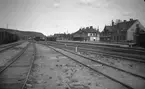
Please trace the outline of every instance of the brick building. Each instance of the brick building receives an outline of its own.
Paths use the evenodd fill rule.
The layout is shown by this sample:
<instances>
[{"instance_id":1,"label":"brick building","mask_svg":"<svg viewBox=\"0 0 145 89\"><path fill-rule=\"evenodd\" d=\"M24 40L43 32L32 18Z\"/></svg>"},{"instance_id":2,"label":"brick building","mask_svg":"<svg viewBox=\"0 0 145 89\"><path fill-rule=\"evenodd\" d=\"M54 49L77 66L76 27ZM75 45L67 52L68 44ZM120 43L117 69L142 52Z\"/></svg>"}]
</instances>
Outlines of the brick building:
<instances>
[{"instance_id":1,"label":"brick building","mask_svg":"<svg viewBox=\"0 0 145 89\"><path fill-rule=\"evenodd\" d=\"M57 40L72 40L72 35L71 34L61 33L57 33L59 34L54 34L54 38L55 36Z\"/></svg>"},{"instance_id":2,"label":"brick building","mask_svg":"<svg viewBox=\"0 0 145 89\"><path fill-rule=\"evenodd\" d=\"M105 26L103 31L101 32L100 39L101 41L116 42L134 42L135 44L136 40L136 29L138 24L140 31L145 31L145 29L141 23L140 24L139 20L135 20L131 19L128 21L124 20L123 22L120 22L116 24L115 25L113 21L112 20L112 25L110 26Z\"/></svg>"}]
</instances>

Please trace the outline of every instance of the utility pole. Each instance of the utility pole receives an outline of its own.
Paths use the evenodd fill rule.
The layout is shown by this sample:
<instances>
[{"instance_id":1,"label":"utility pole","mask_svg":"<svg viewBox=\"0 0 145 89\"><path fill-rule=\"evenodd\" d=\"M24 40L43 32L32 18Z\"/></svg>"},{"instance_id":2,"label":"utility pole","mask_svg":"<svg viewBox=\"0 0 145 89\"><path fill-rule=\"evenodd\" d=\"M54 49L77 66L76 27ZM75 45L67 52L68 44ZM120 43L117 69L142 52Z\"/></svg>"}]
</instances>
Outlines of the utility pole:
<instances>
[{"instance_id":1,"label":"utility pole","mask_svg":"<svg viewBox=\"0 0 145 89\"><path fill-rule=\"evenodd\" d=\"M67 33L68 35L68 31L67 29Z\"/></svg>"},{"instance_id":2,"label":"utility pole","mask_svg":"<svg viewBox=\"0 0 145 89\"><path fill-rule=\"evenodd\" d=\"M6 29L8 29L8 25L7 23L6 28L4 31L4 40L6 37Z\"/></svg>"},{"instance_id":3,"label":"utility pole","mask_svg":"<svg viewBox=\"0 0 145 89\"><path fill-rule=\"evenodd\" d=\"M6 28L8 29L8 23Z\"/></svg>"}]
</instances>

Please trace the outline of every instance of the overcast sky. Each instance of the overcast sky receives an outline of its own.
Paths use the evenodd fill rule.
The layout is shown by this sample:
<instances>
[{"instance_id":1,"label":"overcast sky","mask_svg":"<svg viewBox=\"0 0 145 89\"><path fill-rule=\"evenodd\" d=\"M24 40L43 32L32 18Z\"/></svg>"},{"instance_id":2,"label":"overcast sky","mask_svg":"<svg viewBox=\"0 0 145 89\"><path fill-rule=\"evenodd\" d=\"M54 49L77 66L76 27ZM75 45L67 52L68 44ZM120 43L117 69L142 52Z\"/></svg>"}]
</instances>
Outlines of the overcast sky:
<instances>
[{"instance_id":1,"label":"overcast sky","mask_svg":"<svg viewBox=\"0 0 145 89\"><path fill-rule=\"evenodd\" d=\"M56 33L63 33L68 31L70 33L77 31L80 27L92 26L96 28L99 26L101 32L103 30L104 26L110 24L112 19L114 20L119 19L124 20L124 19L128 20L131 18L139 19L139 20L145 27L145 4L144 0L0 0L0 28L4 28L8 25L9 28L22 30L29 31L36 31L41 32L46 35L48 35Z\"/></svg>"}]
</instances>

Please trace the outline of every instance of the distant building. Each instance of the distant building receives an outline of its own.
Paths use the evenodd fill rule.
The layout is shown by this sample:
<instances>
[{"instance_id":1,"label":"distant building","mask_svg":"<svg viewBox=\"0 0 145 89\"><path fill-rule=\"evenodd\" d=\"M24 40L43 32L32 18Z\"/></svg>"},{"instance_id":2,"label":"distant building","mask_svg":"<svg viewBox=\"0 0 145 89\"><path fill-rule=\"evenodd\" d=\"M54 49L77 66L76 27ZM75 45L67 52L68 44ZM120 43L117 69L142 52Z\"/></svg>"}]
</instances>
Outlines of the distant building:
<instances>
[{"instance_id":1,"label":"distant building","mask_svg":"<svg viewBox=\"0 0 145 89\"><path fill-rule=\"evenodd\" d=\"M130 19L129 21L124 20L123 22L120 22L114 25L114 23L112 20L112 25L110 26L105 26L103 31L101 32L100 39L102 41L117 42L134 42L138 41L136 40L137 24L140 30L141 31L145 31L145 29L143 25L137 20Z\"/></svg>"},{"instance_id":2,"label":"distant building","mask_svg":"<svg viewBox=\"0 0 145 89\"><path fill-rule=\"evenodd\" d=\"M54 34L54 38L55 36L57 40L72 40L72 35L71 34L61 33L57 33L59 34Z\"/></svg>"},{"instance_id":3,"label":"distant building","mask_svg":"<svg viewBox=\"0 0 145 89\"><path fill-rule=\"evenodd\" d=\"M97 30L92 27L94 26L89 26L91 27L81 28L77 31L78 32L73 33L73 40L78 41L96 41L100 40L100 36L99 38L100 34L99 36L100 32L99 34L99 29Z\"/></svg>"},{"instance_id":4,"label":"distant building","mask_svg":"<svg viewBox=\"0 0 145 89\"><path fill-rule=\"evenodd\" d=\"M58 34L54 34L54 38L55 36L57 40L63 40L64 38L64 34L60 33Z\"/></svg>"}]
</instances>

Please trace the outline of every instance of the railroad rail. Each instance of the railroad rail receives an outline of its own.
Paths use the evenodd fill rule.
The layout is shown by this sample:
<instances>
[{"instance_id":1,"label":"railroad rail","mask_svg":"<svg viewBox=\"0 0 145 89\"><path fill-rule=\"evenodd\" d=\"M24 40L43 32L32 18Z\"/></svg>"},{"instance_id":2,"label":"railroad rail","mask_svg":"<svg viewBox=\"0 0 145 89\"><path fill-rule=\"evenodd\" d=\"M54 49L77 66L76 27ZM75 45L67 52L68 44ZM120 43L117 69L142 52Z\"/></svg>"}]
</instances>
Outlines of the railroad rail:
<instances>
[{"instance_id":1,"label":"railroad rail","mask_svg":"<svg viewBox=\"0 0 145 89\"><path fill-rule=\"evenodd\" d=\"M13 43L5 45L0 46L0 53L5 51L9 49L22 43L23 42L16 42L14 43Z\"/></svg>"},{"instance_id":2,"label":"railroad rail","mask_svg":"<svg viewBox=\"0 0 145 89\"><path fill-rule=\"evenodd\" d=\"M37 50L36 48L36 44L33 44L34 52L34 56L30 66L29 70L27 74L27 76L24 82L22 87L21 88L21 89L25 89L27 82L29 78L29 76L31 72L34 62L36 58L36 54Z\"/></svg>"},{"instance_id":3,"label":"railroad rail","mask_svg":"<svg viewBox=\"0 0 145 89\"><path fill-rule=\"evenodd\" d=\"M66 56L71 59L80 64L96 72L103 75L104 76L118 83L119 83L124 86L128 88L129 89L133 89L133 88L115 79L114 79L107 75L102 73L101 72L96 70L96 69L91 68L91 67L86 65L86 64L80 62L75 59L74 59L63 53L51 47L51 48L65 56Z\"/></svg>"},{"instance_id":4,"label":"railroad rail","mask_svg":"<svg viewBox=\"0 0 145 89\"><path fill-rule=\"evenodd\" d=\"M64 47L71 48L75 49L77 47L79 49L77 50L82 50L87 51L92 53L101 54L105 56L109 56L117 58L120 58L124 60L136 61L137 62L145 63L145 55L144 57L145 52L144 54L143 52L141 56L138 52L138 54L134 54L128 53L127 54L122 52L114 52L107 50L96 48L91 47L93 48L91 48L86 46L82 46L84 45L78 47L78 46L75 46L78 44L74 45L71 44L71 45L61 43L53 42L47 42L47 44L51 44L55 45L59 46L57 45Z\"/></svg>"},{"instance_id":5,"label":"railroad rail","mask_svg":"<svg viewBox=\"0 0 145 89\"><path fill-rule=\"evenodd\" d=\"M77 42L66 42L68 41L64 42L58 41L60 42L53 42L54 43L60 44L63 45L65 44L69 46L73 46L84 47L96 49L100 49L108 51L121 52L126 53L137 54L144 55L145 53L145 49L143 48L137 48L123 47L118 46L114 45L104 44L100 44L98 43L99 44L95 43L97 44L93 43ZM53 41L47 41L49 42L53 43L51 42Z\"/></svg>"},{"instance_id":6,"label":"railroad rail","mask_svg":"<svg viewBox=\"0 0 145 89\"><path fill-rule=\"evenodd\" d=\"M116 58L120 58L124 60L128 60L138 62L145 63L145 56L141 56L137 55L126 54L120 53L110 52L99 50L92 49L86 48L78 47L78 51L83 52L88 52L94 54L100 54L106 56L115 57ZM69 46L67 46L68 48L75 49L75 47Z\"/></svg>"},{"instance_id":7,"label":"railroad rail","mask_svg":"<svg viewBox=\"0 0 145 89\"><path fill-rule=\"evenodd\" d=\"M18 43L21 41L18 41L16 42L5 44L0 45L0 48L2 48L13 44Z\"/></svg>"},{"instance_id":8,"label":"railroad rail","mask_svg":"<svg viewBox=\"0 0 145 89\"><path fill-rule=\"evenodd\" d=\"M88 66L86 63L88 62L83 63L83 62L78 60L78 59L73 58L64 53L59 51L56 49L55 50L56 47L60 49L64 49L63 50L68 52L74 55L75 57L75 55L78 56L79 56L86 59L91 61L95 63L98 63L102 65L113 69L119 71L129 74L131 76L135 77L136 80L136 78L142 81L144 81L143 83L145 83L145 79L145 77L140 75L129 72L119 68L112 66L106 64L92 59L79 54L77 54L73 52L71 52L65 49L61 46L57 46L53 44L54 45L51 44L47 44L51 46L51 48L60 53L64 55L65 56L66 56L71 59L79 63L92 70L99 73L112 80L124 86L129 89L140 89L138 88L134 87L136 86L132 86L129 82L128 84L124 83L120 78L119 80L117 79L113 76L111 76L106 73L104 73L99 70L95 69L95 67ZM143 88L139 88L141 89Z\"/></svg>"},{"instance_id":9,"label":"railroad rail","mask_svg":"<svg viewBox=\"0 0 145 89\"><path fill-rule=\"evenodd\" d=\"M101 64L105 66L110 67L117 70L130 74L137 77L141 78L145 80L145 75L141 75L130 72L127 71L123 69L115 67L105 63L101 62L97 60L95 60L92 58L87 57L80 54L78 54L74 52L70 51L66 49L62 49L73 54L80 56L84 58L86 58L97 63Z\"/></svg>"},{"instance_id":10,"label":"railroad rail","mask_svg":"<svg viewBox=\"0 0 145 89\"><path fill-rule=\"evenodd\" d=\"M34 44L32 45L30 42L25 48L14 57L10 60L12 61L10 61L0 68L0 89L25 89L25 86L27 82L28 78L32 68L33 63L35 59L36 53L36 48ZM24 58L27 55L32 57L26 58L28 59Z\"/></svg>"},{"instance_id":11,"label":"railroad rail","mask_svg":"<svg viewBox=\"0 0 145 89\"><path fill-rule=\"evenodd\" d=\"M62 50L68 51L76 55L78 55L82 57L87 58L93 61L101 64L106 66L111 67L120 71L125 72L134 76L139 77L143 79L145 79L145 75L141 74L137 74L136 72L134 73L135 72L130 72L126 70L113 66L106 63L105 63L95 60L92 58L87 57L76 53L75 52L69 51L70 49L68 47L64 47L64 49ZM131 59L129 58L127 59L132 61L145 63L145 61L141 60ZM98 51L98 53L91 51L90 52L90 53L99 54L100 54ZM88 52L88 50L84 49L83 50L83 52L87 52L86 51ZM124 58L125 57L119 56L116 57L120 58ZM78 48L78 51L81 52L82 50L83 49L79 50ZM59 47L60 49L60 47L55 45L55 47ZM54 45L49 44L49 45L54 46ZM75 48L71 48L71 50L74 49ZM61 48L63 48L62 45ZM67 50L68 48L69 50ZM109 54L108 56L110 56ZM114 55L113 54L113 56L114 56Z\"/></svg>"},{"instance_id":12,"label":"railroad rail","mask_svg":"<svg viewBox=\"0 0 145 89\"><path fill-rule=\"evenodd\" d=\"M122 47L127 45L117 44L103 43L96 42L98 43L90 42L83 42L69 41L58 41L56 42L63 43L69 43L73 44L71 43L78 44L82 44L86 45L84 44L90 45L94 45L98 47L102 47L105 48L103 47L107 48L114 47L112 48L120 49L129 50L133 50L134 51L135 50L137 51L141 51L145 52L145 48L136 47L138 48L134 47Z\"/></svg>"}]
</instances>

